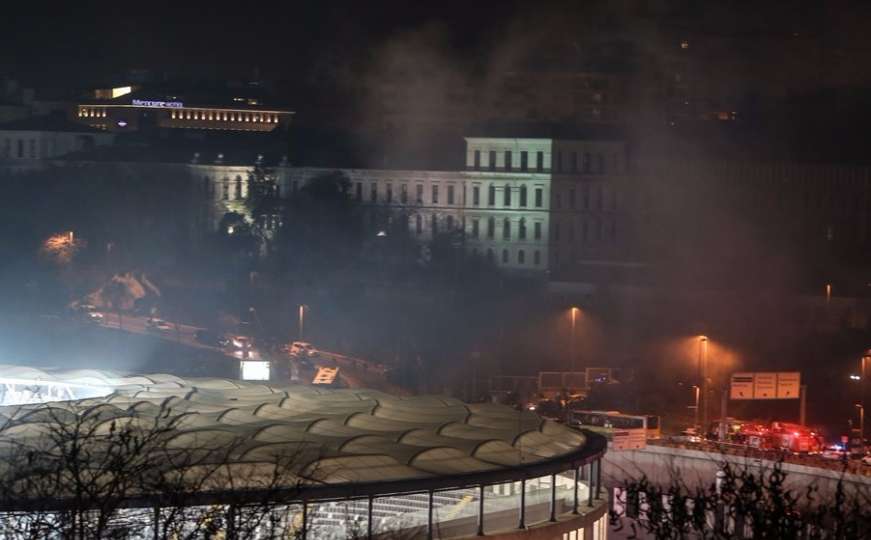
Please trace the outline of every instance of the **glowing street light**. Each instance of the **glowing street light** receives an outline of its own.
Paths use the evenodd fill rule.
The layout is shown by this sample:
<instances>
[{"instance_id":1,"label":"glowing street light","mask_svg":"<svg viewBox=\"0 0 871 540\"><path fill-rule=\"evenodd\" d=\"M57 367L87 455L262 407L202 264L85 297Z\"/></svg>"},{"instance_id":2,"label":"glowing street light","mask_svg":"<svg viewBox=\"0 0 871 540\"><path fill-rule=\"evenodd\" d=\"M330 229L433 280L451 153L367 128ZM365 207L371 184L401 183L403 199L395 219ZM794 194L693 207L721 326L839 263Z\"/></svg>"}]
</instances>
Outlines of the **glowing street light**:
<instances>
[{"instance_id":1,"label":"glowing street light","mask_svg":"<svg viewBox=\"0 0 871 540\"><path fill-rule=\"evenodd\" d=\"M570 308L571 322L571 341L570 345L571 363L571 371L574 372L576 371L576 353L575 346L576 324L578 316L580 312L579 308L575 306Z\"/></svg>"},{"instance_id":2,"label":"glowing street light","mask_svg":"<svg viewBox=\"0 0 871 540\"><path fill-rule=\"evenodd\" d=\"M702 409L702 428L705 429L708 424L708 390L707 355L708 337L704 335L699 335L699 345L698 368L701 379Z\"/></svg>"},{"instance_id":3,"label":"glowing street light","mask_svg":"<svg viewBox=\"0 0 871 540\"><path fill-rule=\"evenodd\" d=\"M305 310L309 307L304 304L300 304L298 310L299 341L303 340L304 332L304 326Z\"/></svg>"},{"instance_id":4,"label":"glowing street light","mask_svg":"<svg viewBox=\"0 0 871 540\"><path fill-rule=\"evenodd\" d=\"M865 443L864 440L864 406L860 404L855 404L855 407L859 409L860 420L859 422L860 440L860 444L863 448Z\"/></svg>"}]
</instances>

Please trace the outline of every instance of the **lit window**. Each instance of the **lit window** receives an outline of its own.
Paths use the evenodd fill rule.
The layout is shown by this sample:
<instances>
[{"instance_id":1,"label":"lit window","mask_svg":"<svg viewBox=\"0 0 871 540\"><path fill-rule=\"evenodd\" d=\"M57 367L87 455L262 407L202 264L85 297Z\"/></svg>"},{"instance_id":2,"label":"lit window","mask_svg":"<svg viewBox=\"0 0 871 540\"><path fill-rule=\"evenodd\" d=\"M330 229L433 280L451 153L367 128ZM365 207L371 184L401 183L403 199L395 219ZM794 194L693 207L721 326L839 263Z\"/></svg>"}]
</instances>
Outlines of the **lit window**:
<instances>
[{"instance_id":1,"label":"lit window","mask_svg":"<svg viewBox=\"0 0 871 540\"><path fill-rule=\"evenodd\" d=\"M688 40L682 40L680 44L681 48L683 49L687 49L689 48L689 44Z\"/></svg>"}]
</instances>

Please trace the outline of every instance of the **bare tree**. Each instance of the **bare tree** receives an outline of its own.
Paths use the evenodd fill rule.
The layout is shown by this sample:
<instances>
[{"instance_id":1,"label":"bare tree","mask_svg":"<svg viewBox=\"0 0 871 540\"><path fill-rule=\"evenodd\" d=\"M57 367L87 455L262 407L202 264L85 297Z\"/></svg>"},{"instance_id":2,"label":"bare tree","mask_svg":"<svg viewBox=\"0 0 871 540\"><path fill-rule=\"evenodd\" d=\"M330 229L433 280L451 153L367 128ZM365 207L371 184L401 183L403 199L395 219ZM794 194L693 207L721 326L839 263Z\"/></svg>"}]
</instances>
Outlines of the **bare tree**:
<instances>
[{"instance_id":1,"label":"bare tree","mask_svg":"<svg viewBox=\"0 0 871 540\"><path fill-rule=\"evenodd\" d=\"M663 486L650 481L646 476L623 482L611 517L612 526L619 530L628 527L631 533L630 538L682 539L687 538L717 539L736 538L771 539L828 538L840 539L867 538L871 533L871 514L867 492L860 489L847 489L843 477L837 483L833 494L825 493L816 485L806 485L800 490L790 487L781 461L768 470L753 470L749 466L737 467L726 460L722 464L715 481L708 485L690 486L682 479L678 470L672 470L670 484Z\"/></svg>"},{"instance_id":2,"label":"bare tree","mask_svg":"<svg viewBox=\"0 0 871 540\"><path fill-rule=\"evenodd\" d=\"M273 451L256 448L257 456L247 457L253 446L242 437L231 437L217 442L206 438L199 440L196 431L180 429L189 415L179 414L164 404L152 415L140 415L104 404L89 406L81 403L62 408L52 405L22 409L0 426L0 451L3 457L0 472L0 537L24 539L65 538L82 540L94 538L146 538L182 539L205 538L220 533L231 539L295 537L300 530L291 505L307 484L317 481L315 470L301 476L300 465L317 461L321 448L302 444L296 446L280 445Z\"/></svg>"}]
</instances>

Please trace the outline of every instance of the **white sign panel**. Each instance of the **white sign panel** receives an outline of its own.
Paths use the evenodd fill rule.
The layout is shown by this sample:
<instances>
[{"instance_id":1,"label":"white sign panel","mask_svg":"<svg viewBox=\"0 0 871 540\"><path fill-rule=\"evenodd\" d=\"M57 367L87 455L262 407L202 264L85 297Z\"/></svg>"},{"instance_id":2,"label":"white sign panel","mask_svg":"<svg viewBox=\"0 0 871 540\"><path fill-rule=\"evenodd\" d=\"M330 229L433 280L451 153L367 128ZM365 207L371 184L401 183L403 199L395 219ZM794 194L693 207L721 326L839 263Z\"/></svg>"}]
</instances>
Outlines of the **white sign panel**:
<instances>
[{"instance_id":1,"label":"white sign panel","mask_svg":"<svg viewBox=\"0 0 871 540\"><path fill-rule=\"evenodd\" d=\"M754 399L777 399L777 373L771 372L760 372L755 373L754 382Z\"/></svg>"},{"instance_id":2,"label":"white sign panel","mask_svg":"<svg viewBox=\"0 0 871 540\"><path fill-rule=\"evenodd\" d=\"M779 372L777 375L777 399L798 399L800 396L800 372Z\"/></svg>"},{"instance_id":3,"label":"white sign panel","mask_svg":"<svg viewBox=\"0 0 871 540\"><path fill-rule=\"evenodd\" d=\"M252 380L267 381L270 379L270 365L268 361L241 361L241 376L242 380L248 381Z\"/></svg>"},{"instance_id":4,"label":"white sign panel","mask_svg":"<svg viewBox=\"0 0 871 540\"><path fill-rule=\"evenodd\" d=\"M754 399L754 384L755 374L750 372L744 372L742 373L733 373L731 380L731 384L730 399L735 400L750 400Z\"/></svg>"}]
</instances>

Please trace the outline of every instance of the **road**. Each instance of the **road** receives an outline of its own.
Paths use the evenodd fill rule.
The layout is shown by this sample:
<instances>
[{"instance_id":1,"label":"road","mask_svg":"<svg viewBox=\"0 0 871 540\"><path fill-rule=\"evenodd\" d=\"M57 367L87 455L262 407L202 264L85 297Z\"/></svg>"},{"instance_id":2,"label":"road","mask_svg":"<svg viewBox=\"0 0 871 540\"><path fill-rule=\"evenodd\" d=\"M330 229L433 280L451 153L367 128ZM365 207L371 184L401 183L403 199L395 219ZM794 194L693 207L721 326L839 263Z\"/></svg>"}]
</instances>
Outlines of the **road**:
<instances>
[{"instance_id":1,"label":"road","mask_svg":"<svg viewBox=\"0 0 871 540\"><path fill-rule=\"evenodd\" d=\"M162 330L149 328L147 324L149 317L139 316L124 315L119 318L117 314L105 313L102 319L96 323L103 328L119 329L127 332L150 335L173 341L187 345L201 348L216 349L201 343L196 340L195 333L202 328L189 325L170 323L173 328L170 330Z\"/></svg>"}]
</instances>

